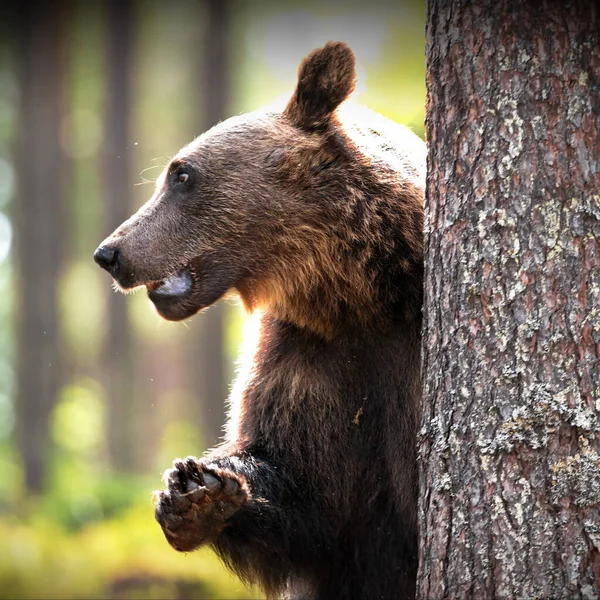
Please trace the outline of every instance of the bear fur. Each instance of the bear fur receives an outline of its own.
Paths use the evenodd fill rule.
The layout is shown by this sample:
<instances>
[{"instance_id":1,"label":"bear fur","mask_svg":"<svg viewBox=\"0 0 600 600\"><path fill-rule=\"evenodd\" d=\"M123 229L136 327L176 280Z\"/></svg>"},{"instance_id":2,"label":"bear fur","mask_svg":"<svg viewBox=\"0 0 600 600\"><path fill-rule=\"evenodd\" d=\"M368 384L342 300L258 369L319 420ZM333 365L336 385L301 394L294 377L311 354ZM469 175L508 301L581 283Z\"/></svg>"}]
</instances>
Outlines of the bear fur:
<instances>
[{"instance_id":1,"label":"bear fur","mask_svg":"<svg viewBox=\"0 0 600 600\"><path fill-rule=\"evenodd\" d=\"M233 391L225 442L200 459L177 460L165 475L166 489L155 493L156 516L170 545L185 553L208 543L243 579L260 584L269 598L362 599L414 597L417 562L417 493L416 432L419 419L425 145L414 133L364 109L356 112L344 102L355 86L354 55L344 43L329 43L309 55L300 66L296 90L283 112L265 110L226 120L182 149L165 169L149 202L102 243L94 257L124 290L144 285L159 314L170 320L183 320L231 293L239 295L247 309L259 313L261 331L258 343Z\"/></svg>"}]
</instances>

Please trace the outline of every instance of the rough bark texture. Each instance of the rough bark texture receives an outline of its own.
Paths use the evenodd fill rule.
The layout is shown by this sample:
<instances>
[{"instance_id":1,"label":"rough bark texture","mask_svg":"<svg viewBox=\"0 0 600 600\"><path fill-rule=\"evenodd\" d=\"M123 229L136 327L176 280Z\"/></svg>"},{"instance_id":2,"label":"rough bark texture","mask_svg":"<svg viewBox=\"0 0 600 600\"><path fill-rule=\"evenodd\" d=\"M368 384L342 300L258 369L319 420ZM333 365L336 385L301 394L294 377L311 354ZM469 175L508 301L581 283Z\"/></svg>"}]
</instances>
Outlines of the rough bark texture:
<instances>
[{"instance_id":1,"label":"rough bark texture","mask_svg":"<svg viewBox=\"0 0 600 600\"><path fill-rule=\"evenodd\" d=\"M419 597L423 599L456 598L598 598L600 589L600 15L596 2L479 0L475 2L430 0L427 23L428 96L427 127L429 148L426 238L427 250L424 355L424 410L421 437L420 560Z\"/></svg>"},{"instance_id":2,"label":"rough bark texture","mask_svg":"<svg viewBox=\"0 0 600 600\"><path fill-rule=\"evenodd\" d=\"M9 19L13 24L17 46L21 90L17 163L18 184L15 205L17 272L17 397L16 404L18 448L23 461L26 488L39 493L44 486L49 446L49 419L60 389L63 376L63 357L61 351L58 299L58 283L64 256L64 227L63 178L64 156L59 141L59 131L62 113L64 63L62 45L66 8L65 2L53 4L30 0L10 5Z\"/></svg>"},{"instance_id":3,"label":"rough bark texture","mask_svg":"<svg viewBox=\"0 0 600 600\"><path fill-rule=\"evenodd\" d=\"M134 38L134 8L132 0L111 0L106 4L107 18L107 80L105 124L103 151L104 180L106 231L110 231L131 215L129 199L132 190L131 177L131 140L129 132L131 104L132 57ZM128 471L135 468L135 445L136 437L135 400L131 384L134 367L131 325L128 313L128 305L116 293L110 293L107 299L107 335L104 343L103 358L108 396L107 415L108 448L111 464L119 470Z\"/></svg>"}]
</instances>

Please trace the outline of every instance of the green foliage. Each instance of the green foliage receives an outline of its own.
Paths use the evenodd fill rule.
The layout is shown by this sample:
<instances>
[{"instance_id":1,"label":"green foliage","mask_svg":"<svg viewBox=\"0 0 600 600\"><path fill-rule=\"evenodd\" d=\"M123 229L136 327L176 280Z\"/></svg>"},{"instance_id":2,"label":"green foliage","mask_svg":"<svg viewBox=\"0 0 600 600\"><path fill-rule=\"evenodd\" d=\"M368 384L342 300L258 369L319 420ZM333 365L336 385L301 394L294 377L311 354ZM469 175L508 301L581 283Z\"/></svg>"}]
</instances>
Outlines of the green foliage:
<instances>
[{"instance_id":1,"label":"green foliage","mask_svg":"<svg viewBox=\"0 0 600 600\"><path fill-rule=\"evenodd\" d=\"M58 446L80 455L87 455L100 446L103 437L104 419L104 405L102 401L100 387L93 379L88 385L82 384L72 384L63 388L63 397L54 410L54 421L52 431L53 436Z\"/></svg>"},{"instance_id":2,"label":"green foliage","mask_svg":"<svg viewBox=\"0 0 600 600\"><path fill-rule=\"evenodd\" d=\"M159 478L120 474L109 471L99 462L85 457L87 450L80 437L75 443L82 452L74 452L58 449L52 461L50 488L41 496L26 495L23 491L18 457L8 444L0 445L0 544L0 599L101 598L171 599L186 598L261 598L260 593L245 586L225 569L212 550L207 548L191 554L180 554L170 548L153 516L150 490L161 485ZM54 435L58 435L63 427L71 427L71 421L87 403L94 402L80 390L79 394L69 395L58 411L54 425Z\"/></svg>"},{"instance_id":3,"label":"green foliage","mask_svg":"<svg viewBox=\"0 0 600 600\"><path fill-rule=\"evenodd\" d=\"M148 497L109 519L87 524L73 532L60 524L44 510L38 510L32 501L28 507L28 517L0 516L0 599L60 598L162 598L261 598L259 593L244 586L224 569L213 552L208 549L186 555L177 553L168 546L159 527L153 520L153 508Z\"/></svg>"},{"instance_id":4,"label":"green foliage","mask_svg":"<svg viewBox=\"0 0 600 600\"><path fill-rule=\"evenodd\" d=\"M73 261L66 268L59 291L60 303L64 317L63 322L65 345L67 351L77 356L80 362L87 365L93 365L98 356L104 333L103 313L105 296L112 291L106 288L107 279L103 277L99 270L93 270L89 268L89 255L85 260Z\"/></svg>"}]
</instances>

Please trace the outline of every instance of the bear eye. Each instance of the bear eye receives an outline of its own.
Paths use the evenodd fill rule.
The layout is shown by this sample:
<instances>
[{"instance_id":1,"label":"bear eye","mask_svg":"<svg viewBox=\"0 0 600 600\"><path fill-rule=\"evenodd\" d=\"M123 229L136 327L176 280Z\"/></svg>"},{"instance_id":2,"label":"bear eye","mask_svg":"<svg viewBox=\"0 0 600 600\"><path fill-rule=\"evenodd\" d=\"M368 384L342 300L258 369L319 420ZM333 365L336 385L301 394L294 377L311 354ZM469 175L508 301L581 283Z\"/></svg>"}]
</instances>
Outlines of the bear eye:
<instances>
[{"instance_id":1,"label":"bear eye","mask_svg":"<svg viewBox=\"0 0 600 600\"><path fill-rule=\"evenodd\" d=\"M180 172L177 179L179 183L183 183L187 182L189 178L189 174L185 172Z\"/></svg>"}]
</instances>

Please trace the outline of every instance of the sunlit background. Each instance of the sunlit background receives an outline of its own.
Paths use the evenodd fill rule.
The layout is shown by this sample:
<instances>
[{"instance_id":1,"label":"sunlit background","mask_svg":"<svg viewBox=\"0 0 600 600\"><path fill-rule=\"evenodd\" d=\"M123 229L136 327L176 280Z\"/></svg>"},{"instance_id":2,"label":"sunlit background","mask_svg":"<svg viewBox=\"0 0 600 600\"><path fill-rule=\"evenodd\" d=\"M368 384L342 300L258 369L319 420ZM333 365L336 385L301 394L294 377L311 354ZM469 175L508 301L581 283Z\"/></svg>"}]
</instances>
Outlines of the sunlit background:
<instances>
[{"instance_id":1,"label":"sunlit background","mask_svg":"<svg viewBox=\"0 0 600 600\"><path fill-rule=\"evenodd\" d=\"M261 597L226 572L209 549L184 556L171 550L154 520L149 493L161 485L160 475L176 456L197 455L218 441L224 418L224 399L233 376L245 318L239 305L222 303L183 325L161 322L144 294L124 297L112 291L109 277L91 261L98 243L151 196L154 177L181 146L221 119L267 104L293 90L298 62L311 50L329 40L347 41L357 55L359 79L355 99L423 134L424 104L424 0L389 1L270 2L213 0L20 2L2 2L0 52L0 598L238 598Z\"/></svg>"}]
</instances>

